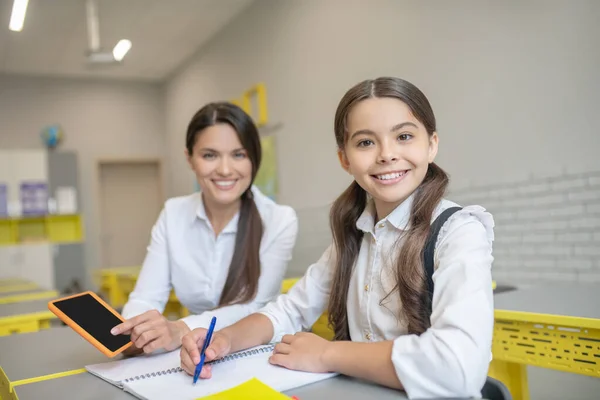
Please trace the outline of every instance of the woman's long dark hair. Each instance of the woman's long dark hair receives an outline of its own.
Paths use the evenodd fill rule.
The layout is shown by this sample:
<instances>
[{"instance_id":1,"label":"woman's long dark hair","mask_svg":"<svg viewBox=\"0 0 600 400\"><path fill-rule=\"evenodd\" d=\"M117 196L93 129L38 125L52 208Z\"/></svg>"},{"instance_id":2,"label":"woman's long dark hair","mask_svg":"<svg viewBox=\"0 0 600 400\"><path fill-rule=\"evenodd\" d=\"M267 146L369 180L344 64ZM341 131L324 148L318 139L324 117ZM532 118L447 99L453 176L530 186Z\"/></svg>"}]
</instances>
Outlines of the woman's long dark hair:
<instances>
[{"instance_id":1,"label":"woman's long dark hair","mask_svg":"<svg viewBox=\"0 0 600 400\"><path fill-rule=\"evenodd\" d=\"M260 274L260 257L259 253L263 230L261 218L253 198L251 188L259 168L262 156L260 139L257 128L249 115L244 112L240 107L228 102L214 102L204 106L195 114L188 125L186 139L186 147L189 155L193 155L193 148L199 136L205 128L218 124L228 124L234 129L252 164L252 173L251 182L247 190L241 195L241 204L235 243L235 248L228 274L219 302L219 306L248 302L256 296Z\"/></svg>"},{"instance_id":2,"label":"woman's long dark hair","mask_svg":"<svg viewBox=\"0 0 600 400\"><path fill-rule=\"evenodd\" d=\"M430 163L425 178L416 191L410 215L410 224L396 262L396 285L386 298L397 291L408 323L408 333L422 334L430 325L425 305L426 297L426 279L423 266L422 253L430 228L430 223L434 209L442 198L448 185L448 175L434 163ZM331 294L328 307L329 321L333 328L336 340L350 340L347 311L347 298L352 271L360 249L363 234L356 226L357 220L365 209L367 202L367 192L354 181L333 204L330 213L330 222L336 253L336 262ZM346 120L350 111L357 103L366 99L386 97L399 99L408 106L414 115L425 127L430 137L436 130L435 116L429 102L423 93L412 84L399 78L382 77L374 80L366 80L354 86L343 96L336 111L334 128L337 145L343 151L347 140Z\"/></svg>"}]
</instances>

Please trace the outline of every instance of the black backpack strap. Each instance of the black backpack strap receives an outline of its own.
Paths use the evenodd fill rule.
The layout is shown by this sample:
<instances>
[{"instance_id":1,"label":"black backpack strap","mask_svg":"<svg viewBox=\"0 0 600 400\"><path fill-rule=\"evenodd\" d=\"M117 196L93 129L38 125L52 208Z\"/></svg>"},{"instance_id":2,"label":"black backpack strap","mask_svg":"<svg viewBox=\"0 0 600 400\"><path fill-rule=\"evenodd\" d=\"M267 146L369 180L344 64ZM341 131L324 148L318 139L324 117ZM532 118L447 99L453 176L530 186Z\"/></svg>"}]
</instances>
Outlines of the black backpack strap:
<instances>
[{"instance_id":1,"label":"black backpack strap","mask_svg":"<svg viewBox=\"0 0 600 400\"><path fill-rule=\"evenodd\" d=\"M434 221L431 226L429 234L423 252L423 259L426 276L427 288L425 303L427 316L430 317L432 310L432 304L434 288L433 278L434 268L434 254L439 232L446 221L456 212L462 209L462 207L450 207L442 212Z\"/></svg>"}]
</instances>

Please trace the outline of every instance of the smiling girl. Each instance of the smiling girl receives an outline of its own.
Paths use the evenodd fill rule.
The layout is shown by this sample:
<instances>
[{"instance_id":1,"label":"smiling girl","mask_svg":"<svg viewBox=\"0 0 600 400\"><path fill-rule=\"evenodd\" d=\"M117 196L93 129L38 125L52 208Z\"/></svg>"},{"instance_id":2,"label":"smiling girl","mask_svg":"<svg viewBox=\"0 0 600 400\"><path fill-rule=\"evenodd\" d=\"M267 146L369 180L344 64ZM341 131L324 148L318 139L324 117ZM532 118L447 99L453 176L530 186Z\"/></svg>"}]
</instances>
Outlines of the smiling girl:
<instances>
[{"instance_id":1,"label":"smiling girl","mask_svg":"<svg viewBox=\"0 0 600 400\"><path fill-rule=\"evenodd\" d=\"M390 387L405 390L410 398L455 397L480 397L490 362L493 321L492 266L493 217L480 206L458 208L456 204L443 198L448 182L447 174L434 163L439 143L434 114L426 96L412 84L401 79L384 77L359 83L349 90L341 100L336 113L334 126L340 164L355 179L332 206L330 216L333 243L291 290L258 312L214 334L206 353L207 362L239 350L274 341L278 343L269 362L290 369L318 372L335 372L372 381ZM191 375L199 359L199 347L203 345L206 329L196 329L184 337L180 365ZM432 225L441 216L447 219L433 242L432 281L428 282L424 259ZM307 331L325 310L335 334L335 341L328 341ZM202 367L201 378L211 378L211 365Z\"/></svg>"}]
</instances>

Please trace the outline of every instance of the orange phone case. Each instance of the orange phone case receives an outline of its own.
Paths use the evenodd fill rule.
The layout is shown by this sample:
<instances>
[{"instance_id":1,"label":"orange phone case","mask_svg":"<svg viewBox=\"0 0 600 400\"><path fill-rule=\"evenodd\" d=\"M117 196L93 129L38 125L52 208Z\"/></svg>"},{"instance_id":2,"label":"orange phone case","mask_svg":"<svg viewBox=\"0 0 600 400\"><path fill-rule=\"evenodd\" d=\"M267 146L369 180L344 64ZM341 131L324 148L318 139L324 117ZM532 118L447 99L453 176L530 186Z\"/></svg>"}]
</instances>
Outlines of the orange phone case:
<instances>
[{"instance_id":1,"label":"orange phone case","mask_svg":"<svg viewBox=\"0 0 600 400\"><path fill-rule=\"evenodd\" d=\"M53 303L89 294L118 318L122 321L125 321L121 315L108 304L93 292L91 291L86 291L58 299L48 302L48 309L58 317L62 321L65 323L104 354L111 358L117 355L132 345L132 341L128 343L115 351L110 350L97 340L69 317L56 307Z\"/></svg>"}]
</instances>

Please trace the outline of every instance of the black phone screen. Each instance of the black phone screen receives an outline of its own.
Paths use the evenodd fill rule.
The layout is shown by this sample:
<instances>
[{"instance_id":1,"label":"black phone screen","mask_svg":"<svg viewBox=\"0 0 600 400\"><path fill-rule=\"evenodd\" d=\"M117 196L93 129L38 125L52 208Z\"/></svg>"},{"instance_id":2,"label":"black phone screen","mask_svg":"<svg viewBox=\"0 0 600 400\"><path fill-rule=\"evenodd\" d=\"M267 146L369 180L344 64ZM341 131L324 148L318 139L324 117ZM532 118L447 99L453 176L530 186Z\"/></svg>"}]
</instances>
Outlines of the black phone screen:
<instances>
[{"instance_id":1,"label":"black phone screen","mask_svg":"<svg viewBox=\"0 0 600 400\"><path fill-rule=\"evenodd\" d=\"M119 335L113 336L110 332L111 328L123 322L121 320L89 294L87 294L55 302L54 305L99 342L111 351L116 351L125 345L130 342L130 335Z\"/></svg>"}]
</instances>

